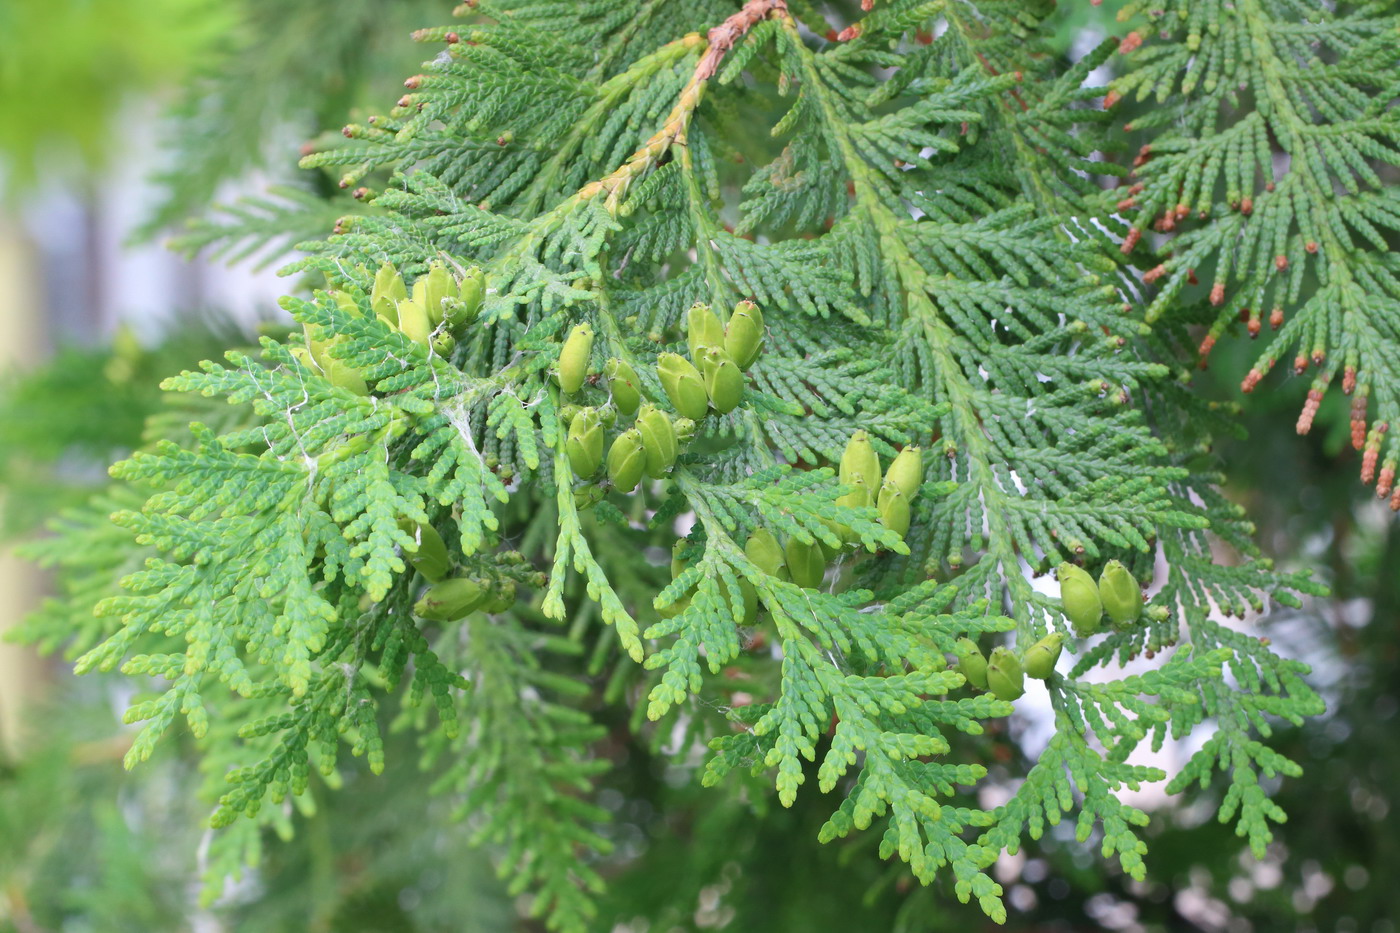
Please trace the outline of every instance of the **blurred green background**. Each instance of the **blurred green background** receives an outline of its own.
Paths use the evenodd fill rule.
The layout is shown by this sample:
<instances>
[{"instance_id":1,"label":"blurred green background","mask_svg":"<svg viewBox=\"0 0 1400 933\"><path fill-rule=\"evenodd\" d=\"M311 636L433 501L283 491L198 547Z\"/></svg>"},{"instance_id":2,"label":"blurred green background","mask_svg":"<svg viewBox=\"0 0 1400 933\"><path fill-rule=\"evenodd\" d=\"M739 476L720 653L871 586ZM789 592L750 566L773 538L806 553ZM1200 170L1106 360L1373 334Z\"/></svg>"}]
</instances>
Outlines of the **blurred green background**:
<instances>
[{"instance_id":1,"label":"blurred green background","mask_svg":"<svg viewBox=\"0 0 1400 933\"><path fill-rule=\"evenodd\" d=\"M278 198L321 205L320 219L335 218L342 193L326 177L294 170L302 147L368 107L385 107L424 54L407 33L449 19L451 3L401 0L0 0L0 283L0 352L6 373L0 395L0 488L6 541L40 537L42 523L101 487L105 465L141 443L144 418L160 411L159 378L250 340L285 285L247 259L230 269L215 257L181 258L158 244L202 216L219 202L282 184ZM1400 912L1397 776L1400 772L1400 537L1394 517L1359 484L1341 397L1329 398L1310 436L1293 433L1307 382L1281 376L1247 400L1249 439L1217 450L1233 494L1254 516L1264 548L1283 566L1311 567L1333 588L1333 598L1256 622L1277 645L1312 664L1329 712L1300 729L1282 725L1271 738L1307 770L1277 789L1290 821L1264 861L1255 861L1207 809L1148 794L1135 802L1152 810L1148 881L1133 882L1062 828L996 867L1013 911L1006 930L1281 931L1392 932ZM61 658L0 644L0 932L72 931L535 931L430 787L412 748L390 749L384 777L352 776L339 791L314 790L315 815L286 823L285 838L210 905L198 898L206 864L194 747L171 741L157 759L128 775L119 763L130 734L118 719L130 687L115 679L70 677ZM922 890L900 868L878 861L874 837L842 847L814 843L830 802L809 794L793 809L756 812L732 795L680 782L619 723L601 801L615 813L618 846L599 931L965 931L991 925L955 901L946 883ZM1114 29L1115 5L1063 4L1056 44L1071 58ZM34 608L46 584L40 572L8 555L0 563L0 631ZM1239 340L1218 347L1196 384L1209 397L1231 398L1256 349ZM275 199L258 208L271 231L279 224ZM1001 765L1008 780L1033 741ZM275 248L316 230L288 230Z\"/></svg>"}]
</instances>

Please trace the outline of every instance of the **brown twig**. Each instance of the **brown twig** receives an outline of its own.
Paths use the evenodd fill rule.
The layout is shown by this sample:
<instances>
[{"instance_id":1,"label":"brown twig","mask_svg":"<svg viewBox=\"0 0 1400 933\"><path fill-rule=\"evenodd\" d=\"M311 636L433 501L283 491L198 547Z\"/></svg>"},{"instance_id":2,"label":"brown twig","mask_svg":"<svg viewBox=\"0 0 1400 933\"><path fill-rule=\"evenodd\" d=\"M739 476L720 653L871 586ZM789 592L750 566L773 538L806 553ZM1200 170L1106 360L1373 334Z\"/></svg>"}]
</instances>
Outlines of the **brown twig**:
<instances>
[{"instance_id":1,"label":"brown twig","mask_svg":"<svg viewBox=\"0 0 1400 933\"><path fill-rule=\"evenodd\" d=\"M743 8L709 31L706 36L706 48L663 126L619 168L604 178L590 183L580 190L578 198L584 202L606 191L608 210L615 210L630 184L648 171L672 145L684 145L689 124L700 102L706 84L716 73L724 57L741 37L767 17L787 14L786 0L747 0Z\"/></svg>"}]
</instances>

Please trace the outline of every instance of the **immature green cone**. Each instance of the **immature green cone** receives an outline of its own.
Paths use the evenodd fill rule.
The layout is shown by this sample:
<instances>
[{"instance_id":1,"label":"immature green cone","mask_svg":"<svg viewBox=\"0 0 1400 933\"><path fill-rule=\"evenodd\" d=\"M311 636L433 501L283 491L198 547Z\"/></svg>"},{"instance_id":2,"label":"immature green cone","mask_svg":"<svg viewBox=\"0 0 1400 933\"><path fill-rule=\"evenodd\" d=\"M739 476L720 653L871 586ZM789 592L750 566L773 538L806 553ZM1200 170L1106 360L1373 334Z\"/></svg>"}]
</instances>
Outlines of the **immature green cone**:
<instances>
[{"instance_id":1,"label":"immature green cone","mask_svg":"<svg viewBox=\"0 0 1400 933\"><path fill-rule=\"evenodd\" d=\"M1143 606L1142 590L1137 581L1123 564L1116 560L1110 560L1105 566L1099 579L1098 588L1100 598L1114 630L1121 631L1135 623L1141 614Z\"/></svg>"},{"instance_id":2,"label":"immature green cone","mask_svg":"<svg viewBox=\"0 0 1400 933\"><path fill-rule=\"evenodd\" d=\"M673 423L664 412L648 404L643 406L635 425L642 438L646 459L645 471L647 476L654 478L662 478L675 462L678 454L678 441Z\"/></svg>"},{"instance_id":3,"label":"immature green cone","mask_svg":"<svg viewBox=\"0 0 1400 933\"><path fill-rule=\"evenodd\" d=\"M516 602L516 583L510 579L499 580L495 587L490 591L482 604L479 608L484 612L493 614L503 612L511 607Z\"/></svg>"},{"instance_id":4,"label":"immature green cone","mask_svg":"<svg viewBox=\"0 0 1400 933\"><path fill-rule=\"evenodd\" d=\"M432 329L427 312L423 305L417 301L410 299L398 301L397 307L398 329L413 341L424 346L429 346Z\"/></svg>"},{"instance_id":5,"label":"immature green cone","mask_svg":"<svg viewBox=\"0 0 1400 933\"><path fill-rule=\"evenodd\" d=\"M693 439L696 429L696 422L690 418L682 417L674 420L673 425L676 432L678 443L682 446L687 444Z\"/></svg>"},{"instance_id":6,"label":"immature green cone","mask_svg":"<svg viewBox=\"0 0 1400 933\"><path fill-rule=\"evenodd\" d=\"M711 403L717 412L724 415L736 408L742 399L745 386L745 378L743 372L724 350L712 347L705 351L705 387Z\"/></svg>"},{"instance_id":7,"label":"immature green cone","mask_svg":"<svg viewBox=\"0 0 1400 933\"><path fill-rule=\"evenodd\" d=\"M485 290L485 279L483 270L474 267L466 272L461 280L457 284L458 297L447 299L444 311L444 319L449 328L457 329L474 321L479 313Z\"/></svg>"},{"instance_id":8,"label":"immature green cone","mask_svg":"<svg viewBox=\"0 0 1400 933\"><path fill-rule=\"evenodd\" d=\"M742 618L736 620L737 624L751 626L757 621L758 609L758 595L756 590L750 582L740 576L739 581L740 600L743 606ZM727 606L732 605L729 587L721 578L720 585L720 592Z\"/></svg>"},{"instance_id":9,"label":"immature green cone","mask_svg":"<svg viewBox=\"0 0 1400 933\"><path fill-rule=\"evenodd\" d=\"M974 641L969 638L963 637L956 642L955 650L959 660L958 668L970 685L981 690L988 689L987 673L988 665L987 660Z\"/></svg>"},{"instance_id":10,"label":"immature green cone","mask_svg":"<svg viewBox=\"0 0 1400 933\"><path fill-rule=\"evenodd\" d=\"M334 358L327 358L323 371L331 384L360 396L370 396L370 390L364 378L360 372L345 362Z\"/></svg>"},{"instance_id":11,"label":"immature green cone","mask_svg":"<svg viewBox=\"0 0 1400 933\"><path fill-rule=\"evenodd\" d=\"M566 451L572 471L578 478L585 479L591 478L597 471L602 463L604 443L604 432L596 411L590 408L579 411L574 415L570 423L566 443Z\"/></svg>"},{"instance_id":12,"label":"immature green cone","mask_svg":"<svg viewBox=\"0 0 1400 933\"><path fill-rule=\"evenodd\" d=\"M857 475L852 477L850 484L852 488L850 492L836 498L835 505L851 508L864 508L872 504L871 492L865 487L863 478ZM849 526L842 523L832 521L827 524L839 538L850 545L858 542L858 536Z\"/></svg>"},{"instance_id":13,"label":"immature green cone","mask_svg":"<svg viewBox=\"0 0 1400 933\"><path fill-rule=\"evenodd\" d=\"M575 506L579 511L585 511L595 506L606 497L606 490L597 483L591 483L575 489L573 494Z\"/></svg>"},{"instance_id":14,"label":"immature green cone","mask_svg":"<svg viewBox=\"0 0 1400 933\"><path fill-rule=\"evenodd\" d=\"M456 339L449 333L443 331L433 334L431 342L431 347L434 353L441 357L448 357L456 347Z\"/></svg>"},{"instance_id":15,"label":"immature green cone","mask_svg":"<svg viewBox=\"0 0 1400 933\"><path fill-rule=\"evenodd\" d=\"M759 526L749 538L745 546L745 552L749 559L764 573L781 579L787 579L788 575L782 548L774 535L766 528Z\"/></svg>"},{"instance_id":16,"label":"immature green cone","mask_svg":"<svg viewBox=\"0 0 1400 933\"><path fill-rule=\"evenodd\" d=\"M919 447L905 447L892 461L885 475L885 481L892 481L898 486L906 499L912 501L918 493L923 481L923 461L922 452Z\"/></svg>"},{"instance_id":17,"label":"immature green cone","mask_svg":"<svg viewBox=\"0 0 1400 933\"><path fill-rule=\"evenodd\" d=\"M641 399L638 379L634 370L626 361L616 358L609 359L603 369L603 375L607 382L614 405L624 414L631 415L637 412Z\"/></svg>"},{"instance_id":18,"label":"immature green cone","mask_svg":"<svg viewBox=\"0 0 1400 933\"><path fill-rule=\"evenodd\" d=\"M1046 680L1052 675L1063 648L1064 636L1057 632L1053 632L1037 642L1028 649L1022 659L1022 664L1025 674L1036 679Z\"/></svg>"},{"instance_id":19,"label":"immature green cone","mask_svg":"<svg viewBox=\"0 0 1400 933\"><path fill-rule=\"evenodd\" d=\"M707 304L697 303L691 307L687 313L687 342L691 359L698 362L704 349L711 347L723 348L725 341L724 328L719 319Z\"/></svg>"},{"instance_id":20,"label":"immature green cone","mask_svg":"<svg viewBox=\"0 0 1400 933\"><path fill-rule=\"evenodd\" d=\"M396 308L398 301L406 299L408 295L402 278L393 265L385 261L376 273L371 293L371 307L376 316L391 326L397 327L398 321Z\"/></svg>"},{"instance_id":21,"label":"immature green cone","mask_svg":"<svg viewBox=\"0 0 1400 933\"><path fill-rule=\"evenodd\" d=\"M723 347L729 355L742 370L747 370L759 356L762 351L764 337L764 326L762 314L753 302L745 300L738 303L725 329Z\"/></svg>"},{"instance_id":22,"label":"immature green cone","mask_svg":"<svg viewBox=\"0 0 1400 933\"><path fill-rule=\"evenodd\" d=\"M1081 568L1067 562L1057 567L1057 576L1060 583L1062 607L1076 634L1081 637L1093 635L1098 631L1103 612L1103 608L1098 587L1091 576Z\"/></svg>"},{"instance_id":23,"label":"immature green cone","mask_svg":"<svg viewBox=\"0 0 1400 933\"><path fill-rule=\"evenodd\" d=\"M567 394L576 393L583 386L594 339L594 331L588 323L582 323L575 326L565 342L560 354L557 366L558 383L562 391Z\"/></svg>"},{"instance_id":24,"label":"immature green cone","mask_svg":"<svg viewBox=\"0 0 1400 933\"><path fill-rule=\"evenodd\" d=\"M682 559L681 555L690 545L689 541L685 538L680 538L673 545L671 556L670 570L672 579L676 578L686 569L688 562Z\"/></svg>"},{"instance_id":25,"label":"immature green cone","mask_svg":"<svg viewBox=\"0 0 1400 933\"><path fill-rule=\"evenodd\" d=\"M619 435L612 444L607 456L607 472L616 489L622 492L631 492L636 488L642 476L646 462L646 454L640 432L633 427Z\"/></svg>"},{"instance_id":26,"label":"immature green cone","mask_svg":"<svg viewBox=\"0 0 1400 933\"><path fill-rule=\"evenodd\" d=\"M819 544L807 544L794 537L789 539L783 555L793 583L805 588L819 588L825 575L826 563Z\"/></svg>"},{"instance_id":27,"label":"immature green cone","mask_svg":"<svg viewBox=\"0 0 1400 933\"><path fill-rule=\"evenodd\" d=\"M863 430L857 430L848 441L840 462L838 476L840 482L844 485L853 485L852 480L853 476L860 476L866 488L873 491L881 488L882 474L879 458L870 441L867 432Z\"/></svg>"},{"instance_id":28,"label":"immature green cone","mask_svg":"<svg viewBox=\"0 0 1400 933\"><path fill-rule=\"evenodd\" d=\"M414 613L424 619L434 621L454 621L464 617L479 607L488 595L486 588L479 581L463 577L459 577L432 584L414 606Z\"/></svg>"},{"instance_id":29,"label":"immature green cone","mask_svg":"<svg viewBox=\"0 0 1400 933\"><path fill-rule=\"evenodd\" d=\"M910 526L911 516L910 504L897 484L887 479L882 483L877 503L881 524L901 537L905 536Z\"/></svg>"},{"instance_id":30,"label":"immature green cone","mask_svg":"<svg viewBox=\"0 0 1400 933\"><path fill-rule=\"evenodd\" d=\"M404 519L398 523L400 529L414 538L417 544L416 551L405 551L404 555L410 565L432 583L442 581L450 574L452 566L444 540L431 524L420 524Z\"/></svg>"},{"instance_id":31,"label":"immature green cone","mask_svg":"<svg viewBox=\"0 0 1400 933\"><path fill-rule=\"evenodd\" d=\"M659 356L657 367L659 378L668 397L680 415L698 422L708 414L709 404L709 395L699 372L691 362L674 353L664 353Z\"/></svg>"},{"instance_id":32,"label":"immature green cone","mask_svg":"<svg viewBox=\"0 0 1400 933\"><path fill-rule=\"evenodd\" d=\"M350 294L344 291L336 290L331 293L339 309L343 312L355 318L362 318L363 314L358 304Z\"/></svg>"},{"instance_id":33,"label":"immature green cone","mask_svg":"<svg viewBox=\"0 0 1400 933\"><path fill-rule=\"evenodd\" d=\"M1010 649L1003 646L994 648L988 662L986 676L988 688L1000 700L1013 701L1025 694L1024 675L1020 661Z\"/></svg>"},{"instance_id":34,"label":"immature green cone","mask_svg":"<svg viewBox=\"0 0 1400 933\"><path fill-rule=\"evenodd\" d=\"M424 284L423 304L434 327L443 323L446 311L444 302L449 299L456 299L458 290L455 282L444 264L440 262L435 262L430 266L428 274L418 281ZM416 292L418 283L414 283Z\"/></svg>"}]
</instances>

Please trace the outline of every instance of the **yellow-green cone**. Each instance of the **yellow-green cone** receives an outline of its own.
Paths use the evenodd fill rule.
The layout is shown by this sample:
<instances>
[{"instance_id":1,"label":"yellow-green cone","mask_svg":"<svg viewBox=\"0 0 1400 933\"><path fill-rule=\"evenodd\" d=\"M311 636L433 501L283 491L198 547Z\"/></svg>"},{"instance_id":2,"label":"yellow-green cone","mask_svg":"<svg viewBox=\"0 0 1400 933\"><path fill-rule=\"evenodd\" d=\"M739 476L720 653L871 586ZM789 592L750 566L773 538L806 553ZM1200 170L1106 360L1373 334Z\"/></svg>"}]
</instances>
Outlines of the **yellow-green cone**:
<instances>
[{"instance_id":1,"label":"yellow-green cone","mask_svg":"<svg viewBox=\"0 0 1400 933\"><path fill-rule=\"evenodd\" d=\"M888 529L903 537L909 529L911 518L910 506L899 486L887 479L881 484L877 505L881 523Z\"/></svg>"},{"instance_id":2,"label":"yellow-green cone","mask_svg":"<svg viewBox=\"0 0 1400 933\"><path fill-rule=\"evenodd\" d=\"M342 361L334 358L328 358L324 370L326 377L331 384L360 396L368 396L370 391L365 380L359 371Z\"/></svg>"},{"instance_id":3,"label":"yellow-green cone","mask_svg":"<svg viewBox=\"0 0 1400 933\"><path fill-rule=\"evenodd\" d=\"M586 375L594 338L594 331L588 323L582 323L575 326L565 342L560 354L557 366L557 375L560 388L566 394L576 393L583 385Z\"/></svg>"},{"instance_id":4,"label":"yellow-green cone","mask_svg":"<svg viewBox=\"0 0 1400 933\"><path fill-rule=\"evenodd\" d=\"M924 477L922 452L920 448L912 446L902 449L891 463L885 475L885 480L894 482L900 489L906 500L913 500L921 487Z\"/></svg>"},{"instance_id":5,"label":"yellow-green cone","mask_svg":"<svg viewBox=\"0 0 1400 933\"><path fill-rule=\"evenodd\" d=\"M617 358L611 358L605 365L603 371L614 404L621 413L631 415L637 412L641 399L639 381L633 368L626 362Z\"/></svg>"},{"instance_id":6,"label":"yellow-green cone","mask_svg":"<svg viewBox=\"0 0 1400 933\"><path fill-rule=\"evenodd\" d=\"M1013 701L1025 694L1024 676L1020 661L1011 650L1003 646L994 648L988 661L986 676L988 688L999 699L1006 701Z\"/></svg>"},{"instance_id":7,"label":"yellow-green cone","mask_svg":"<svg viewBox=\"0 0 1400 933\"><path fill-rule=\"evenodd\" d=\"M594 409L588 408L578 412L571 420L566 441L566 450L572 470L577 478L584 479L591 478L598 470L602 462L604 443L604 435L602 426Z\"/></svg>"},{"instance_id":8,"label":"yellow-green cone","mask_svg":"<svg viewBox=\"0 0 1400 933\"><path fill-rule=\"evenodd\" d=\"M662 353L657 360L658 376L669 399L680 415L698 422L708 414L709 398L704 382L699 372L691 362L674 353Z\"/></svg>"},{"instance_id":9,"label":"yellow-green cone","mask_svg":"<svg viewBox=\"0 0 1400 933\"><path fill-rule=\"evenodd\" d=\"M958 670L963 674L969 685L981 690L986 690L988 686L987 677L987 660L974 641L965 637L958 640L955 647L955 651L959 659Z\"/></svg>"},{"instance_id":10,"label":"yellow-green cone","mask_svg":"<svg viewBox=\"0 0 1400 933\"><path fill-rule=\"evenodd\" d=\"M636 488L642 476L646 462L646 455L640 432L634 428L625 431L616 438L608 452L607 463L608 474L617 490L623 492L631 492Z\"/></svg>"},{"instance_id":11,"label":"yellow-green cone","mask_svg":"<svg viewBox=\"0 0 1400 933\"><path fill-rule=\"evenodd\" d=\"M421 303L412 299L398 301L397 308L398 329L413 341L425 347L429 345L432 329L426 310Z\"/></svg>"},{"instance_id":12,"label":"yellow-green cone","mask_svg":"<svg viewBox=\"0 0 1400 933\"><path fill-rule=\"evenodd\" d=\"M762 352L764 333L764 326L762 314L754 303L749 301L741 301L737 305L725 329L723 347L729 355L742 370L747 370Z\"/></svg>"},{"instance_id":13,"label":"yellow-green cone","mask_svg":"<svg viewBox=\"0 0 1400 933\"><path fill-rule=\"evenodd\" d=\"M485 291L485 279L483 270L474 267L466 272L462 280L457 283L458 296L455 300L449 298L444 310L446 323L451 328L456 329L474 321L479 313Z\"/></svg>"},{"instance_id":14,"label":"yellow-green cone","mask_svg":"<svg viewBox=\"0 0 1400 933\"><path fill-rule=\"evenodd\" d=\"M1022 660L1022 664L1025 674L1036 679L1047 680L1053 673L1057 662L1062 652L1064 637L1061 633L1053 632L1038 641L1027 650Z\"/></svg>"},{"instance_id":15,"label":"yellow-green cone","mask_svg":"<svg viewBox=\"0 0 1400 933\"><path fill-rule=\"evenodd\" d=\"M723 348L725 341L724 328L716 314L705 304L697 303L687 311L687 342L691 359L698 362L704 349L711 347Z\"/></svg>"},{"instance_id":16,"label":"yellow-green cone","mask_svg":"<svg viewBox=\"0 0 1400 933\"><path fill-rule=\"evenodd\" d=\"M381 266L376 274L371 293L371 307L376 316L392 327L397 327L398 321L396 308L398 301L406 299L408 295L402 278L393 265L386 261Z\"/></svg>"},{"instance_id":17,"label":"yellow-green cone","mask_svg":"<svg viewBox=\"0 0 1400 933\"><path fill-rule=\"evenodd\" d=\"M1136 622L1142 612L1143 604L1142 590L1137 581L1123 564L1116 560L1110 560L1105 566L1101 574L1098 585L1099 596L1113 628L1118 631L1124 630Z\"/></svg>"},{"instance_id":18,"label":"yellow-green cone","mask_svg":"<svg viewBox=\"0 0 1400 933\"><path fill-rule=\"evenodd\" d=\"M463 618L482 604L487 595L487 590L479 581L463 577L446 580L432 585L414 606L414 612L423 619L434 621L453 621Z\"/></svg>"},{"instance_id":19,"label":"yellow-green cone","mask_svg":"<svg viewBox=\"0 0 1400 933\"><path fill-rule=\"evenodd\" d=\"M443 580L450 574L452 566L444 540L431 524L420 524L404 519L398 523L400 529L414 538L417 544L416 551L405 550L405 557L411 566L431 582L438 582Z\"/></svg>"},{"instance_id":20,"label":"yellow-green cone","mask_svg":"<svg viewBox=\"0 0 1400 933\"><path fill-rule=\"evenodd\" d=\"M781 579L787 579L788 575L782 549L774 535L766 528L759 526L749 538L745 546L745 552L749 559L764 573Z\"/></svg>"},{"instance_id":21,"label":"yellow-green cone","mask_svg":"<svg viewBox=\"0 0 1400 933\"><path fill-rule=\"evenodd\" d=\"M433 262L426 276L419 280L424 286L423 303L431 323L435 327L444 321L446 311L444 301L457 298L457 285L442 262ZM418 283L414 283L416 292Z\"/></svg>"},{"instance_id":22,"label":"yellow-green cone","mask_svg":"<svg viewBox=\"0 0 1400 933\"><path fill-rule=\"evenodd\" d=\"M1081 568L1066 562L1057 567L1057 576L1060 583L1062 608L1077 636L1086 637L1098 632L1103 613L1103 608L1098 587L1091 576Z\"/></svg>"},{"instance_id":23,"label":"yellow-green cone","mask_svg":"<svg viewBox=\"0 0 1400 933\"><path fill-rule=\"evenodd\" d=\"M686 445L694 436L696 428L696 424L694 420L684 417L674 419L673 425L676 432L678 443L682 446Z\"/></svg>"},{"instance_id":24,"label":"yellow-green cone","mask_svg":"<svg viewBox=\"0 0 1400 933\"><path fill-rule=\"evenodd\" d=\"M648 404L641 407L635 426L641 435L646 456L645 474L654 478L662 478L675 462L678 452L678 441L672 421L664 412Z\"/></svg>"},{"instance_id":25,"label":"yellow-green cone","mask_svg":"<svg viewBox=\"0 0 1400 933\"><path fill-rule=\"evenodd\" d=\"M745 385L745 378L743 372L724 350L712 347L705 351L705 386L711 404L719 414L726 414L733 410L741 402Z\"/></svg>"},{"instance_id":26,"label":"yellow-green cone","mask_svg":"<svg viewBox=\"0 0 1400 933\"><path fill-rule=\"evenodd\" d=\"M819 588L825 575L826 563L819 544L807 544L794 537L789 539L785 551L785 561L793 582L804 588Z\"/></svg>"},{"instance_id":27,"label":"yellow-green cone","mask_svg":"<svg viewBox=\"0 0 1400 933\"><path fill-rule=\"evenodd\" d=\"M882 474L879 458L870 441L867 432L863 430L857 430L848 441L840 462L838 476L840 482L844 485L853 485L852 478L857 475L861 477L867 490L879 490L882 482Z\"/></svg>"}]
</instances>

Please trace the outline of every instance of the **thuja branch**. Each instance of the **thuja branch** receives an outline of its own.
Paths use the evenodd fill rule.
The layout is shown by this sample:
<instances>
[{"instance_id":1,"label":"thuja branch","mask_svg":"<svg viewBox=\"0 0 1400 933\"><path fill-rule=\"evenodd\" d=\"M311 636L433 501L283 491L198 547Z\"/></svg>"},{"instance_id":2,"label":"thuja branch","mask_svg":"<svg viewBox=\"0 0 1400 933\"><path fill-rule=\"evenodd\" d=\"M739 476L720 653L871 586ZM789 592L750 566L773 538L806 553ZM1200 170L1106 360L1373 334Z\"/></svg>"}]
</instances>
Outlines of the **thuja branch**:
<instances>
[{"instance_id":1,"label":"thuja branch","mask_svg":"<svg viewBox=\"0 0 1400 933\"><path fill-rule=\"evenodd\" d=\"M606 191L606 205L610 212L615 212L629 186L653 167L673 145L684 146L688 128L708 83L712 79L724 57L739 39L762 20L771 16L787 14L786 0L749 0L743 8L707 33L706 48L664 125L618 169L608 176L584 187L578 195L584 202Z\"/></svg>"}]
</instances>

